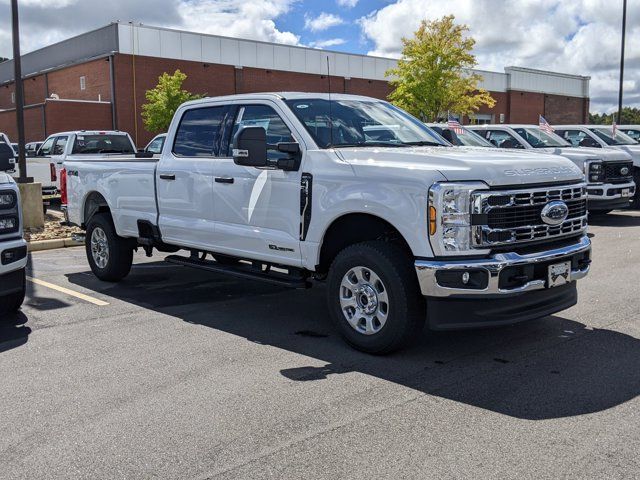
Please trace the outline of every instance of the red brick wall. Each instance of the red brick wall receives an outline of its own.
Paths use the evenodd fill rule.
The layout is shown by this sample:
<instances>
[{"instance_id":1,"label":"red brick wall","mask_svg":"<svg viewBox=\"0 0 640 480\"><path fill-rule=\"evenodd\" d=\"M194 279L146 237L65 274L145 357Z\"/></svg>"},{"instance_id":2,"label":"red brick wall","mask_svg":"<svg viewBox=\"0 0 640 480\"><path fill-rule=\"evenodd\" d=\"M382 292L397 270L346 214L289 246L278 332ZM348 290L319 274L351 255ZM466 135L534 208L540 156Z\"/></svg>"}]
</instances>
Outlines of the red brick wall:
<instances>
[{"instance_id":1,"label":"red brick wall","mask_svg":"<svg viewBox=\"0 0 640 480\"><path fill-rule=\"evenodd\" d=\"M570 97L554 95L545 95L545 109L543 114L548 122L552 124L563 124L588 123L588 99L574 97Z\"/></svg>"},{"instance_id":2,"label":"red brick wall","mask_svg":"<svg viewBox=\"0 0 640 480\"><path fill-rule=\"evenodd\" d=\"M97 101L100 95L102 101L110 101L110 86L109 65L108 58L105 58L71 66L48 73L48 78L49 94L55 93L62 99L89 100ZM80 77L85 75L86 81L86 90L80 90Z\"/></svg>"},{"instance_id":3,"label":"red brick wall","mask_svg":"<svg viewBox=\"0 0 640 480\"><path fill-rule=\"evenodd\" d=\"M43 111L44 105L26 106L24 110L25 128L25 138L26 142L37 141L41 140L45 138ZM17 124L16 120L15 109L0 112L0 131L6 133L12 142L18 142Z\"/></svg>"},{"instance_id":4,"label":"red brick wall","mask_svg":"<svg viewBox=\"0 0 640 480\"><path fill-rule=\"evenodd\" d=\"M50 134L63 131L84 129L107 130L111 129L112 124L111 107L110 103L84 102L52 101L46 101L46 121L47 133Z\"/></svg>"},{"instance_id":5,"label":"red brick wall","mask_svg":"<svg viewBox=\"0 0 640 480\"><path fill-rule=\"evenodd\" d=\"M509 113L505 123L538 123L539 115L544 115L545 111L545 95L541 93L536 93L516 91L508 91Z\"/></svg>"},{"instance_id":6,"label":"red brick wall","mask_svg":"<svg viewBox=\"0 0 640 480\"><path fill-rule=\"evenodd\" d=\"M368 96L384 100L387 100L388 96L393 90L387 81L371 80L356 78L352 78L348 80L345 80L345 93Z\"/></svg>"}]
</instances>

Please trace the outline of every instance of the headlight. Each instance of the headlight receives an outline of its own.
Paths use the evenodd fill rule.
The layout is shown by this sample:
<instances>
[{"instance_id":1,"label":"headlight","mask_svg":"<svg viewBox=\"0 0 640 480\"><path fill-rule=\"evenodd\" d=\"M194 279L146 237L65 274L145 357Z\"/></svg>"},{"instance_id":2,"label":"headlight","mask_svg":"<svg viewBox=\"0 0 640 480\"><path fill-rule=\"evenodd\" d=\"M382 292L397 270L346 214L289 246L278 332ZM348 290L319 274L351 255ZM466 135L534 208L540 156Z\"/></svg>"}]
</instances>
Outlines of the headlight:
<instances>
[{"instance_id":1,"label":"headlight","mask_svg":"<svg viewBox=\"0 0 640 480\"><path fill-rule=\"evenodd\" d=\"M471 205L473 192L488 189L487 185L480 182L470 182L468 183L438 183L431 187L429 194L429 230L431 245L436 255L458 255L462 253L472 253Z\"/></svg>"},{"instance_id":2,"label":"headlight","mask_svg":"<svg viewBox=\"0 0 640 480\"><path fill-rule=\"evenodd\" d=\"M12 208L15 206L16 202L16 197L15 193L11 192L0 192L0 209L7 209Z\"/></svg>"},{"instance_id":3,"label":"headlight","mask_svg":"<svg viewBox=\"0 0 640 480\"><path fill-rule=\"evenodd\" d=\"M12 233L18 230L18 218L14 216L6 216L4 217L0 217L0 234Z\"/></svg>"},{"instance_id":4,"label":"headlight","mask_svg":"<svg viewBox=\"0 0 640 480\"><path fill-rule=\"evenodd\" d=\"M601 161L590 161L585 164L585 174L587 178L588 183L600 183L604 181L604 169Z\"/></svg>"}]
</instances>

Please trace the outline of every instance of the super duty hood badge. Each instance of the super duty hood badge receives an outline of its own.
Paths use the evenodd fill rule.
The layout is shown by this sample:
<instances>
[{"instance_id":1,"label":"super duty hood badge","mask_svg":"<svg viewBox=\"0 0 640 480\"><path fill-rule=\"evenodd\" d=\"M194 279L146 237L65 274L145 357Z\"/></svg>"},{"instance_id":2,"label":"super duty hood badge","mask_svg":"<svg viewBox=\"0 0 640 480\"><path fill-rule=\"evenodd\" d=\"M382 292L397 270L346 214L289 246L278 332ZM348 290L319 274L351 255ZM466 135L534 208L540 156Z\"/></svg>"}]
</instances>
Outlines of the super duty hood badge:
<instances>
[{"instance_id":1,"label":"super duty hood badge","mask_svg":"<svg viewBox=\"0 0 640 480\"><path fill-rule=\"evenodd\" d=\"M574 168L567 166L563 167L548 167L526 168L520 168L508 169L504 170L504 174L508 176L520 176L543 175L571 174L575 174L577 172Z\"/></svg>"}]
</instances>

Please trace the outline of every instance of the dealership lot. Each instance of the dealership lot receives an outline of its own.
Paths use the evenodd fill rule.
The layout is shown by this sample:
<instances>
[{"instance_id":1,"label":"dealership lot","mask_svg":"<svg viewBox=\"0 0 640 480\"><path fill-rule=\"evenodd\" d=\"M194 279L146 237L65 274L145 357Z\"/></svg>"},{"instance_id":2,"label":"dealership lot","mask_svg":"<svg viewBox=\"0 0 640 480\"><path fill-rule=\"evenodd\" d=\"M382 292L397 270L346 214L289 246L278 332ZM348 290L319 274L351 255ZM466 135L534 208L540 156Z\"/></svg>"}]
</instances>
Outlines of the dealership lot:
<instances>
[{"instance_id":1,"label":"dealership lot","mask_svg":"<svg viewBox=\"0 0 640 480\"><path fill-rule=\"evenodd\" d=\"M90 273L82 248L32 253L29 292L21 315L0 326L0 394L4 411L0 419L0 470L3 478L383 478L482 478L635 477L640 469L637 452L640 447L640 302L637 267L640 263L640 212L622 212L592 220L594 262L590 276L579 284L580 304L554 317L506 328L450 333L426 333L414 348L388 357L371 357L348 348L328 323L323 288L295 291L170 265L138 254L132 274L117 286L100 282Z\"/></svg>"}]
</instances>

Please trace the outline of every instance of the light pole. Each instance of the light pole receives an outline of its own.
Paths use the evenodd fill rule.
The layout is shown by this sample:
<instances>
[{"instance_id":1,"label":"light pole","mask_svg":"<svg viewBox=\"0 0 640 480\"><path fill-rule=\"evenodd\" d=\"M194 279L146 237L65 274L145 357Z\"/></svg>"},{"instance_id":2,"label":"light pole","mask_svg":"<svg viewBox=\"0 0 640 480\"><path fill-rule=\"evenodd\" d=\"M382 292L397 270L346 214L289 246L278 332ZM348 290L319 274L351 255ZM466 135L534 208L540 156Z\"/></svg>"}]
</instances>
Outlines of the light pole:
<instances>
[{"instance_id":1,"label":"light pole","mask_svg":"<svg viewBox=\"0 0 640 480\"><path fill-rule=\"evenodd\" d=\"M626 26L626 22L627 0L623 0L623 8L622 27L621 50L619 89L618 108L617 122L619 126L622 122L622 115L623 93L624 62L625 52L625 42Z\"/></svg>"},{"instance_id":2,"label":"light pole","mask_svg":"<svg viewBox=\"0 0 640 480\"><path fill-rule=\"evenodd\" d=\"M17 0L11 0L12 18L12 32L13 50L14 72L15 97L16 107L16 115L18 135L18 151L19 174L18 183L32 183L33 179L27 177L27 168L25 152L24 112L23 114L24 99L23 86L21 70L21 62L19 32L18 7Z\"/></svg>"}]
</instances>

